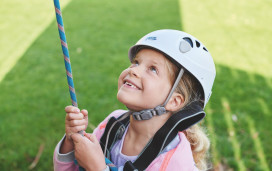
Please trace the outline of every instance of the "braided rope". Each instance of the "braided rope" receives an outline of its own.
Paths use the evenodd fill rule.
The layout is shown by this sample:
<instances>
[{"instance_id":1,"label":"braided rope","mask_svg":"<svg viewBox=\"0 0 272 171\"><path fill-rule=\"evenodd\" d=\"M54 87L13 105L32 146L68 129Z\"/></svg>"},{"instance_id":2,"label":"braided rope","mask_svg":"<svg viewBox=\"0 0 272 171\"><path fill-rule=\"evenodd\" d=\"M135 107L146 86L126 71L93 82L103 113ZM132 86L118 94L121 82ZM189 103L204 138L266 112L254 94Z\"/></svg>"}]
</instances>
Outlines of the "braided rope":
<instances>
[{"instance_id":1,"label":"braided rope","mask_svg":"<svg viewBox=\"0 0 272 171\"><path fill-rule=\"evenodd\" d=\"M72 103L73 106L78 107L75 91L72 74L71 63L70 61L68 47L65 34L64 27L61 10L60 7L59 0L54 0L54 4L55 8L56 16L58 27L59 34L61 42L62 50L64 57L65 66L66 70L67 80L68 82L70 95Z\"/></svg>"},{"instance_id":2,"label":"braided rope","mask_svg":"<svg viewBox=\"0 0 272 171\"><path fill-rule=\"evenodd\" d=\"M61 42L62 50L63 52L65 65L67 78L69 88L70 96L72 101L72 105L76 107L78 107L75 91L72 74L71 64L70 61L68 47L65 34L64 28L61 11L60 7L59 0L54 0L55 9L57 22L58 26L59 34ZM117 168L112 164L113 163L106 158L105 159L107 164L110 168L111 170L116 171L117 171ZM85 171L85 169L81 167L79 167L79 170L81 171ZM82 135L83 135L83 131L78 132ZM76 160L74 161L77 165L78 164Z\"/></svg>"},{"instance_id":3,"label":"braided rope","mask_svg":"<svg viewBox=\"0 0 272 171\"><path fill-rule=\"evenodd\" d=\"M73 80L71 65L68 48L64 27L61 10L60 7L59 0L54 0L54 3L58 28L61 44L63 54L64 58L66 72L69 89L71 99L72 103L73 106L78 107L75 91ZM85 169L79 166L79 170L82 171ZM83 131L78 132L82 135L83 135Z\"/></svg>"}]
</instances>

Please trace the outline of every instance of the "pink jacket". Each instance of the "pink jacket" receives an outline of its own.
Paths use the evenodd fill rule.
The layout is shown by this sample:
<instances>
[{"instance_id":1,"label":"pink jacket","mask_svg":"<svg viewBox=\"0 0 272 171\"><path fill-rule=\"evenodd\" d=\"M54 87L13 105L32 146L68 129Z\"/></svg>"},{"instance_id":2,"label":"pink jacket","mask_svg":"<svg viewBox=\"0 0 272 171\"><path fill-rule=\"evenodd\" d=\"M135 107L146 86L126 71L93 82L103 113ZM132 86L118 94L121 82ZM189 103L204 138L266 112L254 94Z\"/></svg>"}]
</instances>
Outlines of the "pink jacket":
<instances>
[{"instance_id":1,"label":"pink jacket","mask_svg":"<svg viewBox=\"0 0 272 171\"><path fill-rule=\"evenodd\" d=\"M169 151L159 155L158 157L154 159L152 163L150 164L146 170L147 171L194 171L198 170L196 166L195 165L189 141L187 139L184 133L180 132L179 134L180 142L175 148ZM54 161L54 170L57 171L73 171L78 170L78 166L74 164L73 160L69 161L61 161L58 159L60 154L58 152L61 142L60 142L55 149L54 154L53 163ZM104 121L100 123L96 129L94 130L93 135L94 133L99 141L104 132L108 119L113 116L117 117L127 111L121 110L117 110L113 112L104 120Z\"/></svg>"}]
</instances>

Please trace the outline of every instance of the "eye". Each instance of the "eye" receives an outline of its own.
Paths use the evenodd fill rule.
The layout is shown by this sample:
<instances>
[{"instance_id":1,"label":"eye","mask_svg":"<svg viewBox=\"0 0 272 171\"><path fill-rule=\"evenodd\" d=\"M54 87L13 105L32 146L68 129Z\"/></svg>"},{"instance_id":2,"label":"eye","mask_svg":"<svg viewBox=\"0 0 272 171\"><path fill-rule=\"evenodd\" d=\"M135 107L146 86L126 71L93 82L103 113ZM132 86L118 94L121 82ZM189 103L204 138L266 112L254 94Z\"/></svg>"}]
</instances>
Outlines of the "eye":
<instances>
[{"instance_id":1,"label":"eye","mask_svg":"<svg viewBox=\"0 0 272 171\"><path fill-rule=\"evenodd\" d=\"M150 70L156 74L158 74L158 71L156 67L152 66L151 65Z\"/></svg>"},{"instance_id":2,"label":"eye","mask_svg":"<svg viewBox=\"0 0 272 171\"><path fill-rule=\"evenodd\" d=\"M133 60L135 61L132 61L131 67L134 67L139 65L139 62L137 60Z\"/></svg>"}]
</instances>

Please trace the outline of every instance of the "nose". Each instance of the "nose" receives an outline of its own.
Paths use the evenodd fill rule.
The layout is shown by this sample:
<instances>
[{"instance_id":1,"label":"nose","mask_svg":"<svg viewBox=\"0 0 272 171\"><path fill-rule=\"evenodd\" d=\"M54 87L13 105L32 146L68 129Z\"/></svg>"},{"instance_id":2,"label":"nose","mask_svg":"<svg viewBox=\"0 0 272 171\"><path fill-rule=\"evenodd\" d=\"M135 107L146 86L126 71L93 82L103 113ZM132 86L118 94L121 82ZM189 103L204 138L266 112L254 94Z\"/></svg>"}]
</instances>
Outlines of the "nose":
<instances>
[{"instance_id":1,"label":"nose","mask_svg":"<svg viewBox=\"0 0 272 171\"><path fill-rule=\"evenodd\" d=\"M132 67L134 68L130 68L129 73L130 75L135 77L138 78L140 77L139 68L140 67Z\"/></svg>"}]
</instances>

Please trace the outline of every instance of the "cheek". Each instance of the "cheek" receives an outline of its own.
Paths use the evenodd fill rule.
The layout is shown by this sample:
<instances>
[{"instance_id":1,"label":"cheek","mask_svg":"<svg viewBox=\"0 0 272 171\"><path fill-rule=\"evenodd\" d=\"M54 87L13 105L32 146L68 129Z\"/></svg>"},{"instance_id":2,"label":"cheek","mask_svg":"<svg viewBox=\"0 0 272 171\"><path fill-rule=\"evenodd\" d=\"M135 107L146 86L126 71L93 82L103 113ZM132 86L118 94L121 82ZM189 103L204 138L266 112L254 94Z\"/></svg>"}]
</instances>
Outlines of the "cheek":
<instances>
[{"instance_id":1,"label":"cheek","mask_svg":"<svg viewBox=\"0 0 272 171\"><path fill-rule=\"evenodd\" d=\"M128 73L128 69L127 69L123 71L120 75L118 79L118 91L120 88L123 84L123 80L127 74Z\"/></svg>"},{"instance_id":2,"label":"cheek","mask_svg":"<svg viewBox=\"0 0 272 171\"><path fill-rule=\"evenodd\" d=\"M154 93L153 96L157 97L159 99L166 99L169 93L170 93L171 87L170 83L166 81L158 81L160 82L153 83L149 88L150 91Z\"/></svg>"}]
</instances>

